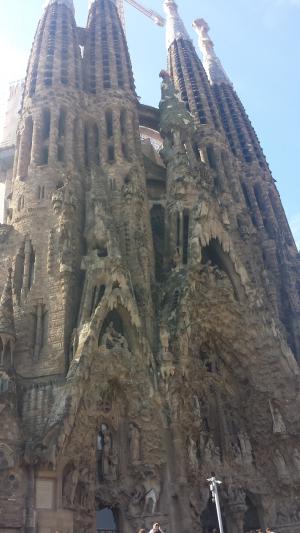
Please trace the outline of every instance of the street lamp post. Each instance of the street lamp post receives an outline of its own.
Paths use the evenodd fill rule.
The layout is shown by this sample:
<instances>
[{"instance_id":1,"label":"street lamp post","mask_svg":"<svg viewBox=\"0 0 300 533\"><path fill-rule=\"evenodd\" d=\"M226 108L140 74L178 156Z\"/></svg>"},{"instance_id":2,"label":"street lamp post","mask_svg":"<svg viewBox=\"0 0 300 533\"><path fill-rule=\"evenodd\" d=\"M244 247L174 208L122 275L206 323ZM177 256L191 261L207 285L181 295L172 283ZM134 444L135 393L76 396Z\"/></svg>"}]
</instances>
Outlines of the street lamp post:
<instances>
[{"instance_id":1,"label":"street lamp post","mask_svg":"<svg viewBox=\"0 0 300 533\"><path fill-rule=\"evenodd\" d=\"M212 498L215 503L216 507L219 526L220 533L224 533L221 511L220 503L218 491L218 487L222 482L218 480L217 480L215 476L211 476L213 477L207 479L207 480L210 484L210 489L212 496Z\"/></svg>"}]
</instances>

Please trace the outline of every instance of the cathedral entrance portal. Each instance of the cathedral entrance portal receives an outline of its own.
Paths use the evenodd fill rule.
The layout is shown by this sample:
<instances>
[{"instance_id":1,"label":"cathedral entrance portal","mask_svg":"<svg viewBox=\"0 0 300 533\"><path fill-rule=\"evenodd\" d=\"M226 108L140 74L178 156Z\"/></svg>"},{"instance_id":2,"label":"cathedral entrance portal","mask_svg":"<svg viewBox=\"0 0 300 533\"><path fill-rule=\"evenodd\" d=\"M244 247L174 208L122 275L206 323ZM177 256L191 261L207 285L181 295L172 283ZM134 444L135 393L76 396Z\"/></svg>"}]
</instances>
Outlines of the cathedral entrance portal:
<instances>
[{"instance_id":1,"label":"cathedral entrance portal","mask_svg":"<svg viewBox=\"0 0 300 533\"><path fill-rule=\"evenodd\" d=\"M119 530L117 526L117 521L115 517L114 512L109 508L104 508L97 512L96 522L97 526L97 530L96 528L97 533L119 533Z\"/></svg>"},{"instance_id":2,"label":"cathedral entrance portal","mask_svg":"<svg viewBox=\"0 0 300 533\"><path fill-rule=\"evenodd\" d=\"M216 507L211 498L210 496L210 499L206 508L202 514L201 517L202 529L203 527L203 533L214 533L219 530L218 518L217 517ZM226 533L226 529L225 524L223 524L224 528L224 533Z\"/></svg>"}]
</instances>

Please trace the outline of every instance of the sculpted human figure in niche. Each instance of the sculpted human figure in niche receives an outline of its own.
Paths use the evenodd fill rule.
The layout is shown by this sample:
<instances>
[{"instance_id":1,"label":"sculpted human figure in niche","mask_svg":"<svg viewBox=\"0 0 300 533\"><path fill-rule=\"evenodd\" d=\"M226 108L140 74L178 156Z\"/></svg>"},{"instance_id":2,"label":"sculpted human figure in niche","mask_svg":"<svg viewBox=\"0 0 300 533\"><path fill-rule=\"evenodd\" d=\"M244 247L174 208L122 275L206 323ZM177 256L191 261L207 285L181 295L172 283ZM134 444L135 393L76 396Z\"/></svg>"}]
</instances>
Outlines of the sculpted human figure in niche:
<instances>
[{"instance_id":1,"label":"sculpted human figure in niche","mask_svg":"<svg viewBox=\"0 0 300 533\"><path fill-rule=\"evenodd\" d=\"M273 433L276 434L285 434L286 432L286 426L283 419L278 407L273 405L274 404L270 401L269 400L270 409L273 421Z\"/></svg>"},{"instance_id":2,"label":"sculpted human figure in niche","mask_svg":"<svg viewBox=\"0 0 300 533\"><path fill-rule=\"evenodd\" d=\"M157 511L158 499L155 489L151 489L150 491L146 493L145 498L145 502L144 507L143 514L151 513L152 515Z\"/></svg>"},{"instance_id":3,"label":"sculpted human figure in niche","mask_svg":"<svg viewBox=\"0 0 300 533\"><path fill-rule=\"evenodd\" d=\"M76 467L72 466L73 467L67 467L67 471L63 479L63 502L64 506L73 506L75 502L75 498L78 484L79 480L79 472Z\"/></svg>"},{"instance_id":4,"label":"sculpted human figure in niche","mask_svg":"<svg viewBox=\"0 0 300 533\"><path fill-rule=\"evenodd\" d=\"M251 443L249 438L246 432L240 432L238 435L242 456L245 463L250 464L253 462L253 456Z\"/></svg>"},{"instance_id":5,"label":"sculpted human figure in niche","mask_svg":"<svg viewBox=\"0 0 300 533\"><path fill-rule=\"evenodd\" d=\"M109 476L110 472L110 461L112 450L112 440L111 435L107 428L106 428L104 432L103 433L103 462L102 460L103 468L103 476L105 477Z\"/></svg>"},{"instance_id":6,"label":"sculpted human figure in niche","mask_svg":"<svg viewBox=\"0 0 300 533\"><path fill-rule=\"evenodd\" d=\"M132 422L129 426L129 445L131 462L134 464L139 462L141 458L141 437L139 429Z\"/></svg>"},{"instance_id":7,"label":"sculpted human figure in niche","mask_svg":"<svg viewBox=\"0 0 300 533\"><path fill-rule=\"evenodd\" d=\"M276 448L274 455L274 463L276 467L278 473L280 477L286 477L288 473L287 472L287 466L284 458L280 451L277 449Z\"/></svg>"},{"instance_id":8,"label":"sculpted human figure in niche","mask_svg":"<svg viewBox=\"0 0 300 533\"><path fill-rule=\"evenodd\" d=\"M117 332L115 328L114 327L114 323L110 322L103 336L101 341L101 345L107 347L105 348L111 349L116 346L119 345L119 347L126 349L128 349L128 345L127 341L124 336Z\"/></svg>"},{"instance_id":9,"label":"sculpted human figure in niche","mask_svg":"<svg viewBox=\"0 0 300 533\"><path fill-rule=\"evenodd\" d=\"M191 468L195 471L197 471L199 464L198 465L197 450L197 445L193 438L190 436L188 440L188 455L189 461Z\"/></svg>"}]
</instances>

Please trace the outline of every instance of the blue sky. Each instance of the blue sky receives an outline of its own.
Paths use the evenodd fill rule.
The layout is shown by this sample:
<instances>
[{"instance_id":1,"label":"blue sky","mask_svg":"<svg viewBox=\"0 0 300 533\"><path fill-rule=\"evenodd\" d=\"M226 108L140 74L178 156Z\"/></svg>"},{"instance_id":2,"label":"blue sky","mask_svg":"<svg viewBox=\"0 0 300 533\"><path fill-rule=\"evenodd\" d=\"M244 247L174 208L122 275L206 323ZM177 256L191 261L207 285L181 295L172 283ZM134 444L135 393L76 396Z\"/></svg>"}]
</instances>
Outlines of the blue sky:
<instances>
[{"instance_id":1,"label":"blue sky","mask_svg":"<svg viewBox=\"0 0 300 533\"><path fill-rule=\"evenodd\" d=\"M269 162L297 241L300 247L300 174L298 160L300 152L300 100L299 96L300 78L300 49L299 38L300 16L300 0L177 0L181 14L191 35L197 44L196 37L191 27L194 18L205 17L211 28L211 36L215 43L216 50L242 101L255 127ZM8 80L23 78L26 67L26 63L39 16L42 12L43 0L0 0L0 44L1 48L0 111L4 109ZM144 103L158 105L160 91L158 73L166 64L165 37L163 29L158 27L131 6L126 6L128 40L133 63L138 93ZM87 14L87 0L75 0L76 16L78 25L85 25ZM143 0L144 4L162 13L162 0Z\"/></svg>"}]
</instances>

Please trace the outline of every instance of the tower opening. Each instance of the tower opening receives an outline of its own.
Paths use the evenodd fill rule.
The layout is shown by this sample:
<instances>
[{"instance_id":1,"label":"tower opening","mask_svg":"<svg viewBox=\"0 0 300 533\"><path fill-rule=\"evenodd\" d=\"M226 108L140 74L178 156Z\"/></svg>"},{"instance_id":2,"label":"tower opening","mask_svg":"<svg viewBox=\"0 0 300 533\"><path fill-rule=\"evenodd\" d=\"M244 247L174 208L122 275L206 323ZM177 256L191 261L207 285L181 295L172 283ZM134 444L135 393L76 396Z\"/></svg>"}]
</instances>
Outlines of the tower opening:
<instances>
[{"instance_id":1,"label":"tower opening","mask_svg":"<svg viewBox=\"0 0 300 533\"><path fill-rule=\"evenodd\" d=\"M182 256L184 265L187 265L188 261L188 257L189 237L189 213L186 209L183 214L183 251Z\"/></svg>"}]
</instances>

